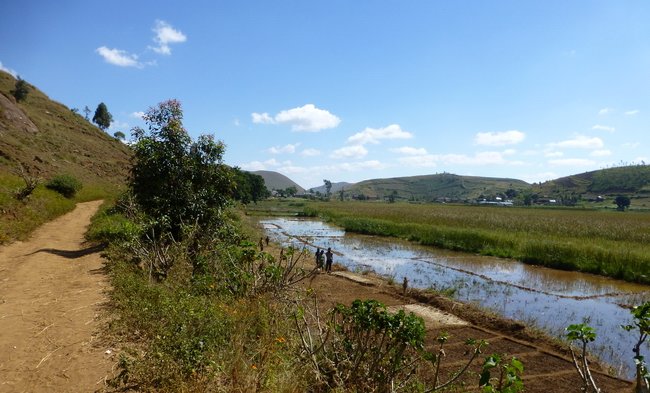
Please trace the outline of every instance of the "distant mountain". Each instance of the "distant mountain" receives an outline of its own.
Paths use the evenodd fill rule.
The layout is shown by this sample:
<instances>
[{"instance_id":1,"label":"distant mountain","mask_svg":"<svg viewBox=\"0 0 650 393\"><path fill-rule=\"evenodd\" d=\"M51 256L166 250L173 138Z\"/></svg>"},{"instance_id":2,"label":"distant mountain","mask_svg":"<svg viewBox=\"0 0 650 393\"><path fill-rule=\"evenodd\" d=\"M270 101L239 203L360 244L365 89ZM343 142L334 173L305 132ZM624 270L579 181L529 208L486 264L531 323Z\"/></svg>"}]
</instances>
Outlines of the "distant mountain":
<instances>
[{"instance_id":1,"label":"distant mountain","mask_svg":"<svg viewBox=\"0 0 650 393\"><path fill-rule=\"evenodd\" d=\"M349 189L357 183L340 182L334 183L333 181L332 186L330 192L334 193L338 192L342 190L347 190ZM322 185L317 187L313 187L307 190L312 190L314 193L319 192L322 194L326 194L326 188L324 184Z\"/></svg>"},{"instance_id":2,"label":"distant mountain","mask_svg":"<svg viewBox=\"0 0 650 393\"><path fill-rule=\"evenodd\" d=\"M296 187L299 194L304 193L305 189L286 176L277 172L271 171L252 171L251 173L259 175L264 179L266 187L269 191L276 190L283 190L292 186Z\"/></svg>"},{"instance_id":3,"label":"distant mountain","mask_svg":"<svg viewBox=\"0 0 650 393\"><path fill-rule=\"evenodd\" d=\"M345 191L353 196L359 196L382 199L393 195L395 199L426 201L448 200L453 201L463 201L476 199L482 196L491 198L497 194L503 194L510 189L518 191L530 189L532 185L517 179L464 176L446 173L440 174L367 180L355 184Z\"/></svg>"},{"instance_id":4,"label":"distant mountain","mask_svg":"<svg viewBox=\"0 0 650 393\"><path fill-rule=\"evenodd\" d=\"M72 175L86 183L109 186L124 184L129 170L132 153L129 147L101 130L67 107L52 100L37 88L30 85L27 97L22 102L16 102L11 92L14 88L16 81L10 74L0 71L0 173L14 171L21 164L40 177L47 179L54 175L65 173Z\"/></svg>"}]
</instances>

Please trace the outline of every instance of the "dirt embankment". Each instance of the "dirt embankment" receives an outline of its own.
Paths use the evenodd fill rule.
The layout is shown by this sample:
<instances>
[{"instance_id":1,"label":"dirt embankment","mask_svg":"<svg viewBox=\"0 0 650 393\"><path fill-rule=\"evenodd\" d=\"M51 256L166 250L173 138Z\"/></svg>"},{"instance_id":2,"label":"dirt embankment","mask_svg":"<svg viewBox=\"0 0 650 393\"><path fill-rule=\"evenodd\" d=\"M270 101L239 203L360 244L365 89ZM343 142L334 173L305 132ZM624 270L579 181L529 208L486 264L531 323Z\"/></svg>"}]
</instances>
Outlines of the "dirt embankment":
<instances>
[{"instance_id":1,"label":"dirt embankment","mask_svg":"<svg viewBox=\"0 0 650 393\"><path fill-rule=\"evenodd\" d=\"M29 241L15 243L0 248L0 392L92 392L104 386L104 378L109 374L114 363L107 347L98 344L100 325L100 309L107 300L106 293L108 281L102 269L102 260L97 247L90 247L84 244L84 234L101 201L80 203L74 211L44 225L34 232Z\"/></svg>"}]
</instances>

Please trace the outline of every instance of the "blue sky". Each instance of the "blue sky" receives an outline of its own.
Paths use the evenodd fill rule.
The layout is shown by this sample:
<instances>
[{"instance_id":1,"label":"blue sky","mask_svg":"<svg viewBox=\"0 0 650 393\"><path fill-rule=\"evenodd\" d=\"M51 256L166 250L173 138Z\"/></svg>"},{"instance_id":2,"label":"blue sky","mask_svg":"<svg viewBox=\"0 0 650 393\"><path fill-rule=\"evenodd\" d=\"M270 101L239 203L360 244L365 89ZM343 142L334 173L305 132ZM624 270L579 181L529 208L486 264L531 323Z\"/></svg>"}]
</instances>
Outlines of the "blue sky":
<instances>
[{"instance_id":1,"label":"blue sky","mask_svg":"<svg viewBox=\"0 0 650 393\"><path fill-rule=\"evenodd\" d=\"M322 185L322 179L353 182L374 178L442 173L514 178L535 182L625 163L648 162L650 101L650 2L644 1L252 1L167 2L163 1L4 1L0 15L0 67L19 75L68 107L95 109L103 101L115 118L110 133L144 125L137 115L165 99L176 98L183 103L186 127L193 137L211 133L228 145L224 162L251 170L265 169L281 172L307 188Z\"/></svg>"}]
</instances>

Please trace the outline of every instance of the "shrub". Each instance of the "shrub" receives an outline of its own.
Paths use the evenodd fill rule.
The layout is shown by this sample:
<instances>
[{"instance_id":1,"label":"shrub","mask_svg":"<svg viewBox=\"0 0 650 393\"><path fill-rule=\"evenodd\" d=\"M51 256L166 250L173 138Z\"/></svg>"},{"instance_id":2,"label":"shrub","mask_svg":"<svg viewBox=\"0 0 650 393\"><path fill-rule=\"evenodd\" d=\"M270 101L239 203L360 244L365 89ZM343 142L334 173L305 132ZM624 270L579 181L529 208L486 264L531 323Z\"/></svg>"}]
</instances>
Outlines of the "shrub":
<instances>
[{"instance_id":1,"label":"shrub","mask_svg":"<svg viewBox=\"0 0 650 393\"><path fill-rule=\"evenodd\" d=\"M55 191L67 198L73 198L76 194L83 186L81 182L74 177L70 175L58 175L49 181L46 185L47 188Z\"/></svg>"}]
</instances>

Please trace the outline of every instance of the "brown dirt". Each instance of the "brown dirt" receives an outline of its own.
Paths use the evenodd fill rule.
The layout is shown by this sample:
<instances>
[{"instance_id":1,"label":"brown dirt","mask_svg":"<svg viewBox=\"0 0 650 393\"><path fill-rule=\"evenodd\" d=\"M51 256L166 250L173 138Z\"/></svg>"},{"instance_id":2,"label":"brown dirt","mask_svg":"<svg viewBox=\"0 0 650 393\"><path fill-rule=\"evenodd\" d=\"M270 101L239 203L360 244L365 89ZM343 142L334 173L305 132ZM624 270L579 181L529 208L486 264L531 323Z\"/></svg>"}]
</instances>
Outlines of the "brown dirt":
<instances>
[{"instance_id":1,"label":"brown dirt","mask_svg":"<svg viewBox=\"0 0 650 393\"><path fill-rule=\"evenodd\" d=\"M349 272L340 275L336 271L330 275L322 273L303 284L314 289L324 308L339 303L350 305L355 299L375 299L394 309L400 306L411 305L410 309L422 315L427 325L427 347L433 349L436 337L443 331L449 333L450 338L445 346L447 355L442 367L443 371L450 375L464 365L465 340L469 338L488 340L489 344L483 351L484 355L495 353L518 357L524 364L525 369L523 377L526 393L547 393L580 392L580 380L574 368L567 350L551 340L517 322L504 319L487 313L472 306L458 302L436 295L410 289L405 297L400 283L392 285L382 278L367 274L360 275ZM632 392L632 383L612 377L598 370L598 366L594 365L593 375L602 392ZM477 391L478 375L482 361L482 357L470 368L471 372L462 380L467 384L460 391ZM466 326L459 323L457 318L449 318L449 313L467 322ZM431 322L438 312L441 318Z\"/></svg>"},{"instance_id":2,"label":"brown dirt","mask_svg":"<svg viewBox=\"0 0 650 393\"><path fill-rule=\"evenodd\" d=\"M78 204L75 210L37 229L28 241L15 243L0 248L0 392L92 392L103 387L105 377L110 374L114 362L109 347L98 345L98 333L101 326L100 308L107 301L106 292L109 282L102 270L103 266L98 247L90 247L84 243L84 234L101 201Z\"/></svg>"}]
</instances>

